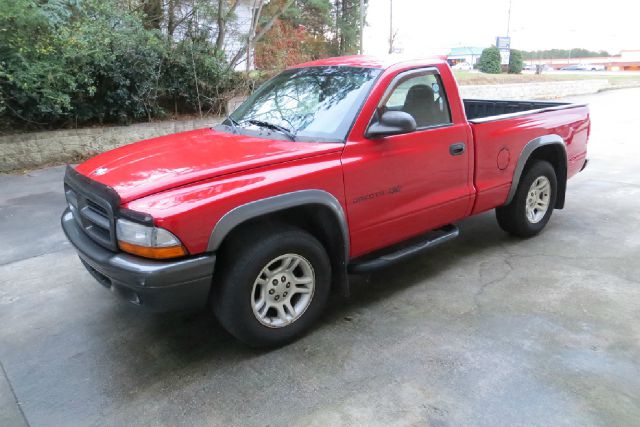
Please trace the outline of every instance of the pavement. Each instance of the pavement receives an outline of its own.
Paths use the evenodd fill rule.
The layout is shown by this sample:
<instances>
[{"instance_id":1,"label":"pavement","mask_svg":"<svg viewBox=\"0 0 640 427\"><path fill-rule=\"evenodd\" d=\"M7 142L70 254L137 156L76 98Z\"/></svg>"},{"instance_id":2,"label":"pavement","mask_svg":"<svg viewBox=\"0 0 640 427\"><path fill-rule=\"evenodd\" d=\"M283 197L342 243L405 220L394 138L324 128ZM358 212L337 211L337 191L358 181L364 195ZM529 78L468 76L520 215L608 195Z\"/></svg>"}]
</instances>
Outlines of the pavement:
<instances>
[{"instance_id":1,"label":"pavement","mask_svg":"<svg viewBox=\"0 0 640 427\"><path fill-rule=\"evenodd\" d=\"M589 167L569 183L566 209L555 212L544 233L527 241L510 237L499 229L491 212L461 222L461 237L424 255L370 276L354 278L351 298L335 296L315 330L287 347L270 351L252 350L235 341L207 313L155 315L140 311L109 294L90 277L63 236L58 221L65 204L61 184L63 167L46 168L21 175L0 175L0 391L0 426L177 425L309 426L346 425L514 426L519 425L633 426L640 420L640 147L637 140L637 105L640 89L626 89L574 99L590 103L593 123Z\"/></svg>"}]
</instances>

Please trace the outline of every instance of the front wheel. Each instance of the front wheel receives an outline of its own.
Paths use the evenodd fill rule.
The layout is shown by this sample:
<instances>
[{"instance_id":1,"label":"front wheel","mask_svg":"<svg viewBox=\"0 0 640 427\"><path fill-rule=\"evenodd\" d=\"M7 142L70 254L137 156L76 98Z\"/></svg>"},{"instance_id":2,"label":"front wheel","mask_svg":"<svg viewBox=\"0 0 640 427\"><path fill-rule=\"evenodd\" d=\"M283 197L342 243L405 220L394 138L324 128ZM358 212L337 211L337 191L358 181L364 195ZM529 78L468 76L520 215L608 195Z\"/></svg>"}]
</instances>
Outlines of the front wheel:
<instances>
[{"instance_id":1,"label":"front wheel","mask_svg":"<svg viewBox=\"0 0 640 427\"><path fill-rule=\"evenodd\" d=\"M221 324L234 336L247 344L257 347L282 345L298 337L310 327L320 314L326 303L329 294L331 271L330 262L322 244L310 234L296 228L278 227L269 231L256 231L240 234L226 249L221 260L222 270L214 285L216 289L212 302L214 311Z\"/></svg>"},{"instance_id":2,"label":"front wheel","mask_svg":"<svg viewBox=\"0 0 640 427\"><path fill-rule=\"evenodd\" d=\"M511 234L522 237L531 237L541 232L548 222L555 206L557 197L557 179L553 166L547 161L539 160L529 166L520 181L514 198L508 205L496 208L496 216L500 227Z\"/></svg>"}]
</instances>

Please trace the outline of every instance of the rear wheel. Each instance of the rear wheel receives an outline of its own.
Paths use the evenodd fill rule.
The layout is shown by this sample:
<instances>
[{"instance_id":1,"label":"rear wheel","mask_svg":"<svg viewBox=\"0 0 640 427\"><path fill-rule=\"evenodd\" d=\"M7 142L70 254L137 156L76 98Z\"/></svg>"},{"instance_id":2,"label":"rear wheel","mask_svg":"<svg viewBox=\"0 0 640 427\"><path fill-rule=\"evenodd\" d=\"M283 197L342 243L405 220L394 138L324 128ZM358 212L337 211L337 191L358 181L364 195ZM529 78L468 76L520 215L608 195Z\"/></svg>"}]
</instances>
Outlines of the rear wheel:
<instances>
[{"instance_id":1,"label":"rear wheel","mask_svg":"<svg viewBox=\"0 0 640 427\"><path fill-rule=\"evenodd\" d=\"M235 337L252 346L276 346L284 344L296 338L306 331L320 315L329 295L331 271L330 262L322 244L311 235L301 230L282 226L270 231L256 231L240 234L225 249L221 259L221 274L216 280L212 303L215 314L223 326Z\"/></svg>"},{"instance_id":2,"label":"rear wheel","mask_svg":"<svg viewBox=\"0 0 640 427\"><path fill-rule=\"evenodd\" d=\"M511 203L496 209L496 217L501 228L511 234L523 237L529 237L538 234L546 225L550 218L556 203L557 193L557 179L553 166L547 161L539 160L529 166L525 171L520 181L515 195Z\"/></svg>"}]
</instances>

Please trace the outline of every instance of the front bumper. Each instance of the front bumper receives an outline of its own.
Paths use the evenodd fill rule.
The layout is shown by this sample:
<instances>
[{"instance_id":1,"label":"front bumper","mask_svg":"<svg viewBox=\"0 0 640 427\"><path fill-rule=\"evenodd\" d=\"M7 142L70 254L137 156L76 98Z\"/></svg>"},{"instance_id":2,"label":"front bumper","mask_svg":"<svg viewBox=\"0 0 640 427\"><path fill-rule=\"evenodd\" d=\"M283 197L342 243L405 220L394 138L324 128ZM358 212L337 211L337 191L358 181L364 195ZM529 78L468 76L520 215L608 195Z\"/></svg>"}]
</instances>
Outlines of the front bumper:
<instances>
[{"instance_id":1,"label":"front bumper","mask_svg":"<svg viewBox=\"0 0 640 427\"><path fill-rule=\"evenodd\" d=\"M132 303L154 311L170 311L203 308L207 305L216 258L214 253L167 261L150 260L123 253L115 253L97 244L83 232L74 219L68 208L63 214L61 219L62 227L68 239L76 249L83 264L96 280L102 285Z\"/></svg>"}]
</instances>

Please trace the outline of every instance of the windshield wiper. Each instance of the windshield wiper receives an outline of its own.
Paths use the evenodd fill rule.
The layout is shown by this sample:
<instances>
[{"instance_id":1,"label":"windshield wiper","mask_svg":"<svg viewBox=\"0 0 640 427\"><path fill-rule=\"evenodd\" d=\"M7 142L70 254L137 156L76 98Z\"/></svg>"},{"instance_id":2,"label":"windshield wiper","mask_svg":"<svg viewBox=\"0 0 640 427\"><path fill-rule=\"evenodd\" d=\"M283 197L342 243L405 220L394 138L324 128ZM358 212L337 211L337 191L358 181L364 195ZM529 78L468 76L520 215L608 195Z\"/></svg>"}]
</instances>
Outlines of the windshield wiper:
<instances>
[{"instance_id":1,"label":"windshield wiper","mask_svg":"<svg viewBox=\"0 0 640 427\"><path fill-rule=\"evenodd\" d=\"M279 125L264 121L255 119L247 119L246 122L262 127L278 131L284 134L292 141L296 141L296 135L290 130L285 127Z\"/></svg>"},{"instance_id":2,"label":"windshield wiper","mask_svg":"<svg viewBox=\"0 0 640 427\"><path fill-rule=\"evenodd\" d=\"M230 116L227 116L225 120L225 122L227 122L231 124L231 126L228 126L232 128L234 134L236 134L238 133L238 129L239 123Z\"/></svg>"}]
</instances>

